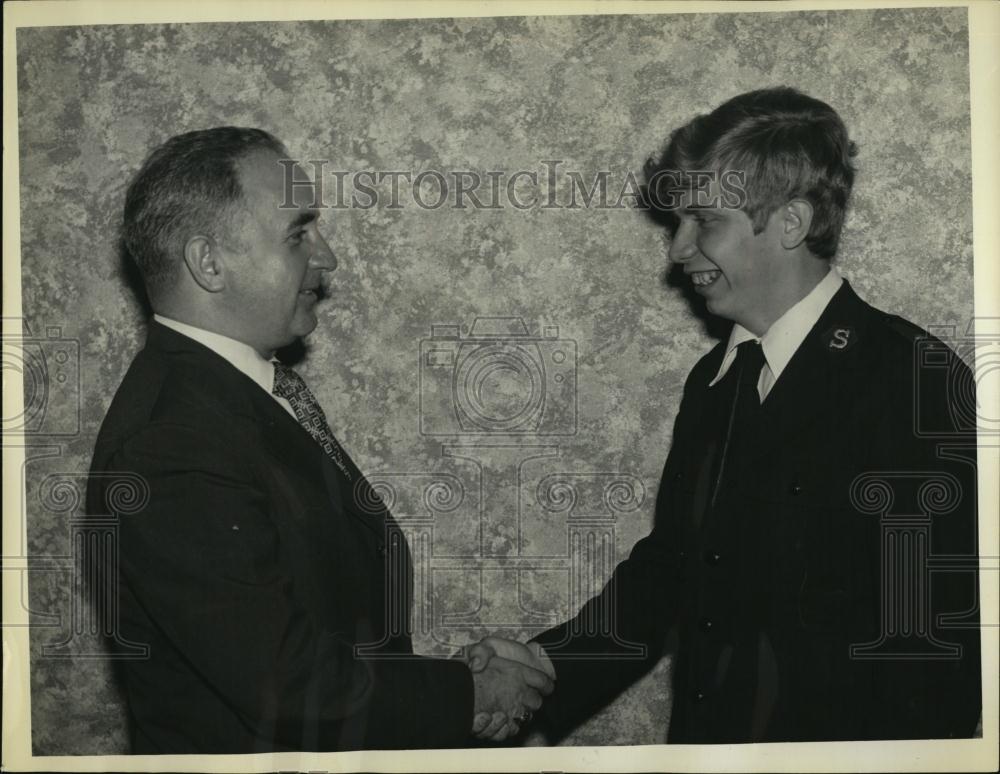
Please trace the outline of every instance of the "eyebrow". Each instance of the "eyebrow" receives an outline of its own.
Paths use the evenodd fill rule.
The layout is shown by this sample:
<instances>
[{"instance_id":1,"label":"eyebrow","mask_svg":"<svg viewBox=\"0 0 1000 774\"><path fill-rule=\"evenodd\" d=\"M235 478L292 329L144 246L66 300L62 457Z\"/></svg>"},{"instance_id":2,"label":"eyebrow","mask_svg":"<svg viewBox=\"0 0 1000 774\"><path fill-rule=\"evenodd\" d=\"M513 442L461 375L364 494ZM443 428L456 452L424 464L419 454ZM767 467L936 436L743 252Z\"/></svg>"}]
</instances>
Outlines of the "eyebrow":
<instances>
[{"instance_id":1,"label":"eyebrow","mask_svg":"<svg viewBox=\"0 0 1000 774\"><path fill-rule=\"evenodd\" d=\"M307 210L299 213L288 226L285 233L290 233L297 229L318 219L318 213L314 210Z\"/></svg>"}]
</instances>

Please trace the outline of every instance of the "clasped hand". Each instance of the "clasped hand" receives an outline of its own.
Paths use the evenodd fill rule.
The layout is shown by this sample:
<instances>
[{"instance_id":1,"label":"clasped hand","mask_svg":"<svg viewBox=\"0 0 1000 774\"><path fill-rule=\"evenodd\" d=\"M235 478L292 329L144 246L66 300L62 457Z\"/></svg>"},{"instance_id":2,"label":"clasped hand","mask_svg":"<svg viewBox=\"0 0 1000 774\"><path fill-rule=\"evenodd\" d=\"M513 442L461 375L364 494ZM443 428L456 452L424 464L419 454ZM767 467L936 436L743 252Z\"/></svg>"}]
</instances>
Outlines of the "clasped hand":
<instances>
[{"instance_id":1,"label":"clasped hand","mask_svg":"<svg viewBox=\"0 0 1000 774\"><path fill-rule=\"evenodd\" d=\"M533 643L526 645L515 641L494 637L488 637L466 648L463 655L473 675L475 694L475 714L472 731L476 738L501 741L518 733L522 725L530 721L533 712L542 706L542 698L553 692L555 675L551 664L539 646Z\"/></svg>"}]
</instances>

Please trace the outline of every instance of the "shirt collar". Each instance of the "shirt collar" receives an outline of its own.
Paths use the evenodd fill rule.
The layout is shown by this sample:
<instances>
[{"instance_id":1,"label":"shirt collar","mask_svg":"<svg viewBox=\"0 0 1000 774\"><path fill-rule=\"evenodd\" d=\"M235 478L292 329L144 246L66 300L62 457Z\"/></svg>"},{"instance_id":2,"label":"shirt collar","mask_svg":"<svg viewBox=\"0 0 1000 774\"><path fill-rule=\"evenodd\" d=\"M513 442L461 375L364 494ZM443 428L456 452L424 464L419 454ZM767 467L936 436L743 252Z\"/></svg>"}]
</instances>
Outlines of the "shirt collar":
<instances>
[{"instance_id":1,"label":"shirt collar","mask_svg":"<svg viewBox=\"0 0 1000 774\"><path fill-rule=\"evenodd\" d=\"M725 376L735 359L736 349L741 343L750 340L760 340L766 363L773 376L773 382L778 379L843 282L843 278L835 268L831 267L828 273L810 292L775 321L762 337L758 337L738 323L733 325L719 371L708 386L714 386Z\"/></svg>"},{"instance_id":2,"label":"shirt collar","mask_svg":"<svg viewBox=\"0 0 1000 774\"><path fill-rule=\"evenodd\" d=\"M193 326L155 313L153 319L163 325L202 344L223 358L256 383L269 394L273 393L274 373L273 363L264 358L250 345L217 333Z\"/></svg>"}]
</instances>

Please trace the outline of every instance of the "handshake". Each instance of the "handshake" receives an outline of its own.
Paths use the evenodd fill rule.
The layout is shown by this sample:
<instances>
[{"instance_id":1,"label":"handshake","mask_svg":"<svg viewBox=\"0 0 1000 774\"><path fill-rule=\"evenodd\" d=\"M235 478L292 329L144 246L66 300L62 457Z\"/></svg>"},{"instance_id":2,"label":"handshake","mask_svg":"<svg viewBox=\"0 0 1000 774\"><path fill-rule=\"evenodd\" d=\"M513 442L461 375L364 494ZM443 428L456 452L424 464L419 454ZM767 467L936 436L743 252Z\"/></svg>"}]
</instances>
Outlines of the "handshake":
<instances>
[{"instance_id":1,"label":"handshake","mask_svg":"<svg viewBox=\"0 0 1000 774\"><path fill-rule=\"evenodd\" d=\"M472 732L477 739L500 741L517 734L523 725L530 722L534 711L541 707L542 697L551 694L554 688L555 671L547 655L537 643L525 644L497 637L486 637L478 643L465 647L458 657L463 659L473 674L474 690L474 718Z\"/></svg>"}]
</instances>

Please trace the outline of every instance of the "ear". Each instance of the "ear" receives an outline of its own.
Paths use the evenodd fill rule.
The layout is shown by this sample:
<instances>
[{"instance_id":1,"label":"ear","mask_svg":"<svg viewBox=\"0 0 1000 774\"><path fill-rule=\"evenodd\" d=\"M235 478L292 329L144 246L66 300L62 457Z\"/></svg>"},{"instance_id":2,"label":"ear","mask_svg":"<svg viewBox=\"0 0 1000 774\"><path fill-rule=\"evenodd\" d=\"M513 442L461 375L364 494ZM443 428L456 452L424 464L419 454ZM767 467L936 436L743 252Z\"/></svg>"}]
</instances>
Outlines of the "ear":
<instances>
[{"instance_id":1,"label":"ear","mask_svg":"<svg viewBox=\"0 0 1000 774\"><path fill-rule=\"evenodd\" d=\"M198 235L189 239L185 245L184 252L184 260L190 274L196 283L203 289L211 293L219 292L225 288L224 268L218 244L209 237Z\"/></svg>"},{"instance_id":2,"label":"ear","mask_svg":"<svg viewBox=\"0 0 1000 774\"><path fill-rule=\"evenodd\" d=\"M814 212L812 205L804 199L793 199L779 209L780 230L780 239L782 246L786 249L795 249L804 242L810 230Z\"/></svg>"}]
</instances>

